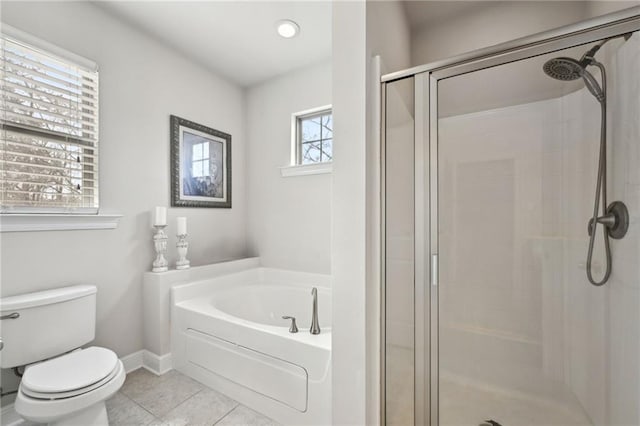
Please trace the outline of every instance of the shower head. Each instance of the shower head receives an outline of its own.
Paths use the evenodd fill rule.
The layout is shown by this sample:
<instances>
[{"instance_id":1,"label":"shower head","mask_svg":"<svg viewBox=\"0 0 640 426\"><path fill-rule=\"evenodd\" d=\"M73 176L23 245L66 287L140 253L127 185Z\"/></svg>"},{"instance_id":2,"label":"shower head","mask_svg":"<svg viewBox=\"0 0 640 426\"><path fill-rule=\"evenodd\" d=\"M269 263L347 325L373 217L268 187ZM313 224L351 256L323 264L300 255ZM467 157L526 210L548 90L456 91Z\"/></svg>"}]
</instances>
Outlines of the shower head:
<instances>
[{"instance_id":1,"label":"shower head","mask_svg":"<svg viewBox=\"0 0 640 426\"><path fill-rule=\"evenodd\" d=\"M578 61L572 58L564 57L552 58L544 64L543 69L547 75L555 79L563 81L570 81L582 78L584 81L587 88L596 98L600 103L604 102L605 98L604 94L599 84L590 72L586 70L586 64L583 64L583 61Z\"/></svg>"},{"instance_id":2,"label":"shower head","mask_svg":"<svg viewBox=\"0 0 640 426\"><path fill-rule=\"evenodd\" d=\"M557 58L554 58L546 62L543 67L544 72L551 77L558 80L567 81L575 80L581 78L585 70L583 66L576 59L565 57L561 57Z\"/></svg>"}]
</instances>

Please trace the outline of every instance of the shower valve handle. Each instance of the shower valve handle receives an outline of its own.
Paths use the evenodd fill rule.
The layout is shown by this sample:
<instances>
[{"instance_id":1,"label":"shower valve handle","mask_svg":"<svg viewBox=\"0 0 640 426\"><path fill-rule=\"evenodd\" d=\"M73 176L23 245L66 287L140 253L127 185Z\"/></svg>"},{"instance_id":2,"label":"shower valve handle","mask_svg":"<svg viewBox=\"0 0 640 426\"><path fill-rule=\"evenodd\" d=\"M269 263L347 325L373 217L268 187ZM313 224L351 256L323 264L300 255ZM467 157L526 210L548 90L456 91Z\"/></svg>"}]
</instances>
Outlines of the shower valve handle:
<instances>
[{"instance_id":1,"label":"shower valve handle","mask_svg":"<svg viewBox=\"0 0 640 426\"><path fill-rule=\"evenodd\" d=\"M615 201L609 205L605 215L596 218L596 222L605 226L606 231L611 238L618 239L623 238L627 231L629 223L629 217L628 210L622 201ZM590 237L595 229L594 219L593 218L588 221L588 233Z\"/></svg>"},{"instance_id":2,"label":"shower valve handle","mask_svg":"<svg viewBox=\"0 0 640 426\"><path fill-rule=\"evenodd\" d=\"M289 330L290 333L298 333L298 329L296 323L296 318L291 316L282 316L282 319L289 319L291 320L291 324Z\"/></svg>"},{"instance_id":3,"label":"shower valve handle","mask_svg":"<svg viewBox=\"0 0 640 426\"><path fill-rule=\"evenodd\" d=\"M606 215L598 217L597 218L596 222L602 224L608 229L613 227L616 223L616 217L612 214L606 214ZM594 228L594 220L592 217L589 221L588 226L588 231L589 237L592 233Z\"/></svg>"}]
</instances>

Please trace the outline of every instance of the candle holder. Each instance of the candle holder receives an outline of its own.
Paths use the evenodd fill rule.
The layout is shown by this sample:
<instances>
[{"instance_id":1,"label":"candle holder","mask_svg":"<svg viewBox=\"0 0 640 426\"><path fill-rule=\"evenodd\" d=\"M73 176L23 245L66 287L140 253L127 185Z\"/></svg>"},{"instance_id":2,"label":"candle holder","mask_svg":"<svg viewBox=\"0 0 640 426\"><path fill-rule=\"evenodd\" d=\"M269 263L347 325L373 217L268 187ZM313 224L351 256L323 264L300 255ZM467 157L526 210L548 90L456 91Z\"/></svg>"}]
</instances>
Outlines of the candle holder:
<instances>
[{"instance_id":1,"label":"candle holder","mask_svg":"<svg viewBox=\"0 0 640 426\"><path fill-rule=\"evenodd\" d=\"M178 254L178 259L176 263L176 269L181 270L190 268L190 261L186 259L188 248L188 243L186 240L187 234L178 234L177 236L178 240L176 245Z\"/></svg>"},{"instance_id":2,"label":"candle holder","mask_svg":"<svg viewBox=\"0 0 640 426\"><path fill-rule=\"evenodd\" d=\"M156 258L153 262L152 272L163 272L168 271L168 262L165 257L165 254L167 250L167 246L168 236L165 234L164 229L168 225L154 225L156 232L153 238L154 246L156 253Z\"/></svg>"}]
</instances>

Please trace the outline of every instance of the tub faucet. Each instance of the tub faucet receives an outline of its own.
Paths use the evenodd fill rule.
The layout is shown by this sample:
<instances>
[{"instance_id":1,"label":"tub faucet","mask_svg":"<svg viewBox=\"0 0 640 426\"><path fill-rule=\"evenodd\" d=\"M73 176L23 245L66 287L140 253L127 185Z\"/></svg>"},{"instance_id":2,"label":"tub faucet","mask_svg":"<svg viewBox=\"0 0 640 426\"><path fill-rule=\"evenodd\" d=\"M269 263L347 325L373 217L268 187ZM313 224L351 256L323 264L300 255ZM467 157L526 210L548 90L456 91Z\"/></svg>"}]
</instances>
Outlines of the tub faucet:
<instances>
[{"instance_id":1,"label":"tub faucet","mask_svg":"<svg viewBox=\"0 0 640 426\"><path fill-rule=\"evenodd\" d=\"M310 333L316 335L321 332L318 320L317 295L317 288L314 287L311 293L313 297L312 314L312 320L310 329Z\"/></svg>"},{"instance_id":2,"label":"tub faucet","mask_svg":"<svg viewBox=\"0 0 640 426\"><path fill-rule=\"evenodd\" d=\"M296 318L291 316L282 316L282 319L291 320L291 324L289 330L290 333L298 333L298 328L296 324Z\"/></svg>"}]
</instances>

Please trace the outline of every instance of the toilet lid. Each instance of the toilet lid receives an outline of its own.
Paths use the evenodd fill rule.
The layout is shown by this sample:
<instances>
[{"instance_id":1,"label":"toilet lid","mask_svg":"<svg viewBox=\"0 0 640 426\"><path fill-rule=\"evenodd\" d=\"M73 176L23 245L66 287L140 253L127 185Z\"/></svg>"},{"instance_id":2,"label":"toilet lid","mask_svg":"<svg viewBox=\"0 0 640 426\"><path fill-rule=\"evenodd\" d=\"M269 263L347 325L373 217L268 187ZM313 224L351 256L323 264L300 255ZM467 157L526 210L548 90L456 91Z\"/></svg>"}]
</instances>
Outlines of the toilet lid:
<instances>
[{"instance_id":1,"label":"toilet lid","mask_svg":"<svg viewBox=\"0 0 640 426\"><path fill-rule=\"evenodd\" d=\"M89 348L77 351L28 367L23 376L21 385L32 391L40 393L58 393L71 391L87 387L106 378L113 372L117 365L118 359L115 353L108 349L97 347L89 347Z\"/></svg>"},{"instance_id":2,"label":"toilet lid","mask_svg":"<svg viewBox=\"0 0 640 426\"><path fill-rule=\"evenodd\" d=\"M123 372L123 367L121 362L119 360L118 364L111 374L99 381L87 387L81 388L75 390L63 392L38 392L30 390L25 386L21 385L20 390L23 394L36 399L51 400L64 399L81 395L90 392L103 386L112 381L117 376Z\"/></svg>"}]
</instances>

